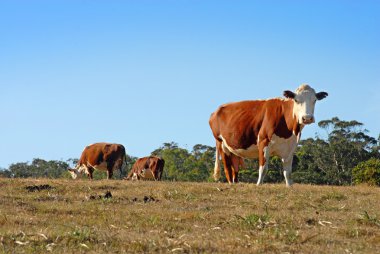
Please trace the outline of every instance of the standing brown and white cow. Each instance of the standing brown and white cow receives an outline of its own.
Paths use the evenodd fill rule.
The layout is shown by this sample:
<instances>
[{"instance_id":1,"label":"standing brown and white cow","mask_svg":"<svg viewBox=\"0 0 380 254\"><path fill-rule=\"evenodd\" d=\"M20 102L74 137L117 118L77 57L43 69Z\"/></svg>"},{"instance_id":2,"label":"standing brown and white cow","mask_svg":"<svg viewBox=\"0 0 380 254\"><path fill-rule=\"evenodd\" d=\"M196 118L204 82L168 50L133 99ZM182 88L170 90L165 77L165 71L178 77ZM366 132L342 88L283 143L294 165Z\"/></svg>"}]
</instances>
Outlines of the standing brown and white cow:
<instances>
[{"instance_id":1,"label":"standing brown and white cow","mask_svg":"<svg viewBox=\"0 0 380 254\"><path fill-rule=\"evenodd\" d=\"M124 146L120 144L102 143L95 143L85 147L77 164L74 169L68 169L74 179L76 179L79 174L84 172L90 179L93 179L93 173L95 169L99 170L103 170L107 171L107 179L112 178L113 172L115 170L120 170L120 175L121 175L126 166L126 154Z\"/></svg>"},{"instance_id":2,"label":"standing brown and white cow","mask_svg":"<svg viewBox=\"0 0 380 254\"><path fill-rule=\"evenodd\" d=\"M282 160L285 180L288 187L292 184L291 178L293 155L299 141L302 129L306 125L315 122L314 109L316 101L325 98L328 94L325 92L316 93L308 84L304 84L296 89L295 93L290 91L284 91L284 95L287 99L276 98L265 100L260 100L244 101L225 104L219 107L210 117L209 122L211 129L216 140L216 158L214 172L214 180L220 179L220 156L223 162L226 176L229 183L238 181L238 171L241 158L259 158L259 177L256 185L262 184L268 165L270 155L278 155Z\"/></svg>"},{"instance_id":3,"label":"standing brown and white cow","mask_svg":"<svg viewBox=\"0 0 380 254\"><path fill-rule=\"evenodd\" d=\"M161 180L161 178L165 162L162 158L155 156L149 156L147 157L143 157L138 159L134 164L130 172L126 178L128 180L138 180L142 179L142 180L146 179L157 180Z\"/></svg>"}]
</instances>

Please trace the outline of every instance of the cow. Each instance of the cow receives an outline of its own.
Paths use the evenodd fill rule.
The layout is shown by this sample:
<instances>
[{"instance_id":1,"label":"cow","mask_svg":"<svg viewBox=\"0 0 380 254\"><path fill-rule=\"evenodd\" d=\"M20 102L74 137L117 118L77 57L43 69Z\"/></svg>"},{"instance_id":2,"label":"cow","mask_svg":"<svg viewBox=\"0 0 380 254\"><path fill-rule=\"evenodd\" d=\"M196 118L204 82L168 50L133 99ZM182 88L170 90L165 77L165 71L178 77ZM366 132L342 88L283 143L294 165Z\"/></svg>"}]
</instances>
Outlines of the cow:
<instances>
[{"instance_id":1,"label":"cow","mask_svg":"<svg viewBox=\"0 0 380 254\"><path fill-rule=\"evenodd\" d=\"M103 170L107 171L107 179L111 179L113 174L113 170L120 170L120 177L126 166L126 154L124 146L120 144L104 143L95 143L85 147L77 164L75 168L71 169L70 167L68 170L74 180L79 174L84 172L90 179L93 179L93 173L95 169L99 170Z\"/></svg>"},{"instance_id":2,"label":"cow","mask_svg":"<svg viewBox=\"0 0 380 254\"><path fill-rule=\"evenodd\" d=\"M325 92L317 92L307 84L302 84L294 92L287 90L283 92L284 98L276 98L264 100L251 100L228 103L220 106L216 111L212 113L209 120L209 124L216 142L216 157L213 176L216 181L220 178L220 158L223 162L226 178L229 184L238 182L238 174L241 158L259 158L259 176L257 181L257 185L261 185L268 167L268 163L270 155L277 155L282 159L283 165L283 173L285 180L287 186L291 186L292 182L291 178L293 155L299 141L304 126L315 122L314 111L316 101L321 100L329 95Z\"/></svg>"},{"instance_id":3,"label":"cow","mask_svg":"<svg viewBox=\"0 0 380 254\"><path fill-rule=\"evenodd\" d=\"M149 157L144 157L137 159L137 160L132 167L131 171L130 172L126 178L128 180L137 180L144 179L148 180L148 179L157 181L161 180L161 178L165 162L162 158L155 156L147 156Z\"/></svg>"}]
</instances>

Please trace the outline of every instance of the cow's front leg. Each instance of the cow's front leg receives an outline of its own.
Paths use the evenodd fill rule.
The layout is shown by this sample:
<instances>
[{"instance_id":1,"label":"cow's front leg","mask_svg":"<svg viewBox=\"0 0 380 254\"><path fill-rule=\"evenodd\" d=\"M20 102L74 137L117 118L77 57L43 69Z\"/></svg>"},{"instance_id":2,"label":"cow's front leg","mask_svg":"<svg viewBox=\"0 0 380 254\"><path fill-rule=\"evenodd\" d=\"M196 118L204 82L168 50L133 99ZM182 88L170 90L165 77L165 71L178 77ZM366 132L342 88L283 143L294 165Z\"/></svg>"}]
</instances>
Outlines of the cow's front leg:
<instances>
[{"instance_id":1,"label":"cow's front leg","mask_svg":"<svg viewBox=\"0 0 380 254\"><path fill-rule=\"evenodd\" d=\"M261 185L262 184L268 167L269 155L270 155L269 148L268 143L269 145L269 141L265 139L259 143L259 177L257 183L257 185Z\"/></svg>"},{"instance_id":2,"label":"cow's front leg","mask_svg":"<svg viewBox=\"0 0 380 254\"><path fill-rule=\"evenodd\" d=\"M282 160L283 162L283 173L285 178L286 186L289 187L293 184L293 182L291 178L292 168L292 166L293 156L289 156L291 157Z\"/></svg>"}]
</instances>

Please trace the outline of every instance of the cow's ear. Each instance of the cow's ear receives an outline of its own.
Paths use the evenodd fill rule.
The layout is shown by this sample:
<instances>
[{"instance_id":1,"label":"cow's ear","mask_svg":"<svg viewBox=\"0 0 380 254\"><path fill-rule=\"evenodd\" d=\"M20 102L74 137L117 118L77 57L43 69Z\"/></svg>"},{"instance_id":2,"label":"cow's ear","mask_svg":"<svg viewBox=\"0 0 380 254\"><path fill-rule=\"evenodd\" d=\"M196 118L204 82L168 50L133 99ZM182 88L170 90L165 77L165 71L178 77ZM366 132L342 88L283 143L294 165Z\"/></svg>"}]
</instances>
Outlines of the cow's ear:
<instances>
[{"instance_id":1,"label":"cow's ear","mask_svg":"<svg viewBox=\"0 0 380 254\"><path fill-rule=\"evenodd\" d=\"M328 93L326 92L320 92L316 94L317 99L320 100L321 100L328 96Z\"/></svg>"},{"instance_id":2,"label":"cow's ear","mask_svg":"<svg viewBox=\"0 0 380 254\"><path fill-rule=\"evenodd\" d=\"M73 171L73 169L69 168L66 169L71 172Z\"/></svg>"},{"instance_id":3,"label":"cow's ear","mask_svg":"<svg viewBox=\"0 0 380 254\"><path fill-rule=\"evenodd\" d=\"M296 95L294 92L287 90L283 92L283 95L287 98L294 99Z\"/></svg>"}]
</instances>

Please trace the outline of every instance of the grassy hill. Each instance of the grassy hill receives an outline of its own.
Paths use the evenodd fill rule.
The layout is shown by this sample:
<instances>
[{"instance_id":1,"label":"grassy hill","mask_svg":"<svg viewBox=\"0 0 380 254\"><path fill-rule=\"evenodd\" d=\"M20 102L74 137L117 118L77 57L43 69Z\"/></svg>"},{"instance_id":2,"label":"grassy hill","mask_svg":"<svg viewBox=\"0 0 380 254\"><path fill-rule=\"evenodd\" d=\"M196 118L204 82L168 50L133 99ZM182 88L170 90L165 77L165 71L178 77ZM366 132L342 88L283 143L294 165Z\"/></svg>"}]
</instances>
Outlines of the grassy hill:
<instances>
[{"instance_id":1,"label":"grassy hill","mask_svg":"<svg viewBox=\"0 0 380 254\"><path fill-rule=\"evenodd\" d=\"M0 179L0 252L9 253L202 253L380 253L380 189L375 187L343 187L296 185L287 189L284 184L278 185L268 184L258 187L253 184L195 183L171 182L132 182L113 180L88 181L88 180Z\"/></svg>"}]
</instances>

